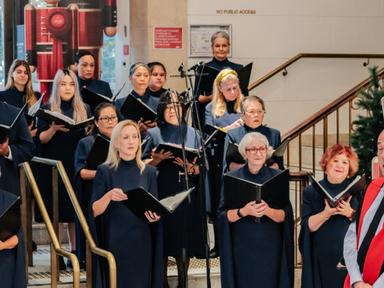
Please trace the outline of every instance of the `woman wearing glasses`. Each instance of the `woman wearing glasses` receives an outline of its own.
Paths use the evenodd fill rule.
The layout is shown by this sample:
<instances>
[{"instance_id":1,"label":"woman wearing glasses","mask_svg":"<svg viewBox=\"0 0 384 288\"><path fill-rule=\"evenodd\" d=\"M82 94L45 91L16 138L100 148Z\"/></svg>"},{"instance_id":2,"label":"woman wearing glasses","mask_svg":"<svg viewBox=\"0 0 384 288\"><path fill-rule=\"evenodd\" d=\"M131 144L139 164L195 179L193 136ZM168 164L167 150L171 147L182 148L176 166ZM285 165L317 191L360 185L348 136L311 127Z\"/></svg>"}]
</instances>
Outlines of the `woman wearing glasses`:
<instances>
[{"instance_id":1,"label":"woman wearing glasses","mask_svg":"<svg viewBox=\"0 0 384 288\"><path fill-rule=\"evenodd\" d=\"M257 96L248 96L243 99L240 107L241 109L241 119L245 122L243 126L228 131L224 150L225 154L229 143L238 144L247 133L254 132L258 132L264 135L273 149L276 149L281 143L280 131L269 127L263 124L265 113L265 105L263 100ZM236 163L233 159L225 157L225 171L230 170L234 170L242 166L245 163ZM267 164L273 168L278 168L283 169L283 157L272 157Z\"/></svg>"},{"instance_id":2,"label":"woman wearing glasses","mask_svg":"<svg viewBox=\"0 0 384 288\"><path fill-rule=\"evenodd\" d=\"M240 208L227 210L224 205L225 199L220 206L220 236L221 244L220 248L221 264L221 282L224 287L234 287L238 288L250 287L253 282L255 287L271 288L286 287L293 287L293 217L290 202L284 209L275 209L263 200L259 203L252 201ZM268 167L266 162L272 150L266 137L260 133L252 132L245 135L239 145L239 151L246 161L246 165L237 170L227 173L232 176L256 183L263 183L277 174L279 170ZM255 222L254 217L261 218L260 223Z\"/></svg>"},{"instance_id":3,"label":"woman wearing glasses","mask_svg":"<svg viewBox=\"0 0 384 288\"><path fill-rule=\"evenodd\" d=\"M94 133L80 140L77 146L75 154L75 181L78 198L82 208L83 212L86 217L89 215L89 208L92 191L93 180L96 174L96 169L92 169L88 167L87 159L97 136L102 137L108 140L111 138L113 128L117 125L118 121L116 107L110 103L101 103L95 108L94 113L95 120L94 125ZM85 244L84 235L81 228L77 226L77 253L79 260L83 265L85 260ZM105 161L107 155L105 155Z\"/></svg>"},{"instance_id":4,"label":"woman wearing glasses","mask_svg":"<svg viewBox=\"0 0 384 288\"><path fill-rule=\"evenodd\" d=\"M331 207L323 194L311 185L303 190L303 201L301 217L301 228L299 240L299 245L303 259L302 288L309 288L315 287L324 288L333 288L342 287L347 273L346 271L337 270L336 267L343 255L343 250L344 238L358 205L360 199L360 195L355 195L346 199L341 201L336 207ZM319 182L322 186L333 197L345 189L352 181L351 177L358 171L358 159L356 154L350 147L335 144L327 148L320 161L320 165L325 175L324 179Z\"/></svg>"},{"instance_id":5,"label":"woman wearing glasses","mask_svg":"<svg viewBox=\"0 0 384 288\"><path fill-rule=\"evenodd\" d=\"M149 139L143 154L143 158L150 164L157 167L158 171L158 181L159 199L164 198L186 189L184 172L183 159L173 156L171 152L162 150L156 153L156 148L159 144L170 143L181 146L183 140L186 148L199 148L199 142L198 136L192 127L188 127L185 121L185 108L179 101L177 95L173 92L167 92L160 97L160 103L157 110L158 120L158 126L148 130ZM177 265L179 285L183 286L183 277L187 277L187 273L189 264L189 258L195 256L201 258L205 257L203 239L203 214L201 210L201 196L198 186L198 176L200 172L199 166L196 159L186 163L189 183L189 187L196 186L195 190L192 191L190 201L184 201L177 209L174 213L165 216L162 220L164 227L164 251L165 261L164 287L168 287L166 266L168 256L175 257ZM183 248L186 248L186 260L182 256Z\"/></svg>"}]
</instances>

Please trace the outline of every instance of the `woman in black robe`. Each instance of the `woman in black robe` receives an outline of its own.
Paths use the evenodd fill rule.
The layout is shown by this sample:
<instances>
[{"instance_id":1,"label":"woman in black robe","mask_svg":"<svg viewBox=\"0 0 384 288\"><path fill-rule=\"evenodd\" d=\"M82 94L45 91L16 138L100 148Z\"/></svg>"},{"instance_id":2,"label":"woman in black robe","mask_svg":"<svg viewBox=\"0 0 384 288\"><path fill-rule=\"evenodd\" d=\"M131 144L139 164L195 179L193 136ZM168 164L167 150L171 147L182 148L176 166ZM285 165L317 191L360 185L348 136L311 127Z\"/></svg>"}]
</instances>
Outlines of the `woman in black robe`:
<instances>
[{"instance_id":1,"label":"woman in black robe","mask_svg":"<svg viewBox=\"0 0 384 288\"><path fill-rule=\"evenodd\" d=\"M0 241L0 279L2 288L25 288L27 284L26 283L25 264L24 266L25 256L24 241L22 236L22 232L20 228L20 232L16 235L12 236L6 240L4 242ZM6 191L0 189L0 215L2 215L9 206L15 201L17 197L13 194Z\"/></svg>"},{"instance_id":2,"label":"woman in black robe","mask_svg":"<svg viewBox=\"0 0 384 288\"><path fill-rule=\"evenodd\" d=\"M322 192L317 191L312 185L304 189L303 198L301 228L299 240L299 246L303 258L302 281L302 287L307 288L335 288L342 287L347 273L347 271L337 270L336 267L343 255L343 245L344 237L352 220L354 214L358 206L360 195L356 195L340 202L336 208L332 208L325 199ZM337 143L327 148L320 161L320 165L325 174L325 178L318 183L328 191L332 198L345 189L352 181L350 177L354 175L358 169L358 162L357 155L347 146L342 146Z\"/></svg>"},{"instance_id":3,"label":"woman in black robe","mask_svg":"<svg viewBox=\"0 0 384 288\"><path fill-rule=\"evenodd\" d=\"M0 188L10 192L16 195L20 195L19 174L19 169L18 165L26 161L28 161L34 156L34 145L25 120L22 116L17 121L9 133L4 133L5 138L1 137L0 152ZM0 102L0 124L10 126L17 116L20 110L13 106L3 102Z\"/></svg>"},{"instance_id":4,"label":"woman in black robe","mask_svg":"<svg viewBox=\"0 0 384 288\"><path fill-rule=\"evenodd\" d=\"M243 65L232 62L228 60L228 56L230 49L230 38L228 33L224 31L216 31L211 37L211 45L213 57L212 60L203 65L211 67L215 70L220 71L227 68L237 71L241 69ZM205 123L205 110L208 103L211 102L213 96L212 93L212 87L214 87L214 83L208 83L202 87L200 85L201 81L198 77L195 82L195 87L197 98L197 112L199 116L202 127ZM205 77L204 82L211 77L206 75L202 75L201 77ZM194 118L194 126L197 128L196 118ZM247 91L242 91L244 95L248 95ZM201 68L197 71L200 72Z\"/></svg>"},{"instance_id":5,"label":"woman in black robe","mask_svg":"<svg viewBox=\"0 0 384 288\"><path fill-rule=\"evenodd\" d=\"M293 278L294 274L293 263L293 219L292 208L290 203L283 209L273 209L264 201L258 204L254 201L249 202L243 208L226 210L223 199L220 208L221 213L219 217L220 229L221 282L223 287L231 287L235 288L252 287L274 288L293 287ZM239 150L242 156L247 160L247 164L239 169L229 172L228 175L258 183L262 183L279 173L279 170L271 168L265 165L267 158L272 150L265 136L255 131L244 136L239 146ZM260 223L255 222L254 217L261 217Z\"/></svg>"},{"instance_id":6,"label":"woman in black robe","mask_svg":"<svg viewBox=\"0 0 384 288\"><path fill-rule=\"evenodd\" d=\"M177 157L175 159L169 151L161 151L156 154L155 149L159 144L170 143L181 145L183 140L186 148L199 148L199 140L198 136L193 128L187 126L184 120L185 109L179 102L176 96L172 91L160 97L160 103L157 110L158 120L158 127L148 130L149 139L143 153L143 157L150 164L158 167L158 179L159 199L164 198L186 189L183 164L183 160ZM164 257L171 256L175 258L177 264L179 285L182 285L182 277L186 277L189 264L189 258L194 256L202 259L205 255L204 248L204 234L203 221L205 221L203 211L201 207L201 197L198 182L199 167L196 163L186 163L187 167L189 183L189 187L196 187L191 196L190 203L184 201L174 213L164 216L162 220L164 227ZM187 259L182 259L182 253L184 247ZM168 286L166 273L164 279L164 285ZM167 257L164 262L167 263Z\"/></svg>"},{"instance_id":7,"label":"woman in black robe","mask_svg":"<svg viewBox=\"0 0 384 288\"><path fill-rule=\"evenodd\" d=\"M117 274L117 288L136 287L148 288L157 287L162 287L162 243L157 236L156 229L159 234L160 227L156 227L161 223L151 224L161 218L150 211L145 212L145 219L140 218L124 205L123 201L129 200L124 191L142 187L157 198L157 188L156 169L149 165L145 165L141 160L140 134L138 125L129 119L118 123L113 131L107 159L103 165L98 166L95 178L93 182L93 190L91 205L95 224L94 235L100 247L112 252L116 260ZM93 273L95 278L94 287L107 287L108 279L107 267L100 261L97 265L102 273Z\"/></svg>"},{"instance_id":8,"label":"woman in black robe","mask_svg":"<svg viewBox=\"0 0 384 288\"><path fill-rule=\"evenodd\" d=\"M0 91L0 100L16 107L21 108L27 103L29 108L41 97L41 93L33 91L32 82L32 77L29 65L26 61L17 59L15 59L12 64L8 72L8 76L4 91ZM30 131L33 138L36 134L36 129L35 124L32 120L28 122Z\"/></svg>"},{"instance_id":9,"label":"woman in black robe","mask_svg":"<svg viewBox=\"0 0 384 288\"><path fill-rule=\"evenodd\" d=\"M217 128L223 128L224 132L241 126L243 122L240 118L240 110L241 102L244 97L241 92L237 72L231 69L223 69L217 76L214 83L213 92L213 101L206 106L205 117L205 124L213 126ZM223 166L224 138L219 138L209 142L207 146L207 157L210 169L208 173L210 204L208 209L210 218L213 222L214 231L215 245L209 254L212 258L218 256L218 242L217 211L220 199Z\"/></svg>"},{"instance_id":10,"label":"woman in black robe","mask_svg":"<svg viewBox=\"0 0 384 288\"><path fill-rule=\"evenodd\" d=\"M80 140L75 151L75 160L74 162L76 190L78 199L82 208L84 215L88 216L89 214L90 201L92 193L92 188L93 180L96 174L96 171L88 167L87 159L94 143L97 135L105 138L109 140L111 137L113 128L115 127L118 122L116 107L110 103L101 103L95 108L94 113L95 120L94 125L94 133ZM85 258L85 241L83 232L78 222L76 222L77 226L76 240L77 242L77 255L81 264L84 264Z\"/></svg>"},{"instance_id":11,"label":"woman in black robe","mask_svg":"<svg viewBox=\"0 0 384 288\"><path fill-rule=\"evenodd\" d=\"M150 70L148 66L144 63L139 62L131 65L129 73L129 79L132 85L132 89L130 93L135 98L139 99L148 106L154 111L156 111L159 102L158 98L152 96L148 88L150 75ZM121 113L121 109L125 102L127 97L116 99L116 106L120 113L118 118L125 119L135 119L134 116L124 115ZM143 140L147 130L152 127L156 126L156 122L152 122L149 120L144 122L140 121L139 123L141 132Z\"/></svg>"},{"instance_id":12,"label":"woman in black robe","mask_svg":"<svg viewBox=\"0 0 384 288\"><path fill-rule=\"evenodd\" d=\"M46 122L38 117L37 126L38 130L36 136L39 140L39 156L46 158L62 161L63 165L72 184L74 187L74 153L79 140L86 136L86 132L84 128L70 130L62 125ZM65 70L58 70L55 76L51 95L48 103L41 108L59 112L71 118L77 122L85 120L90 116L89 106L82 101L76 76L72 71ZM75 213L63 183L59 177L59 223L69 223L69 233L72 252L76 250L75 233L75 224L74 226ZM39 172L38 179L44 201L48 211L52 216L52 183L46 179L52 179L52 168L46 165L38 165ZM41 221L40 214L36 213L37 220Z\"/></svg>"}]
</instances>

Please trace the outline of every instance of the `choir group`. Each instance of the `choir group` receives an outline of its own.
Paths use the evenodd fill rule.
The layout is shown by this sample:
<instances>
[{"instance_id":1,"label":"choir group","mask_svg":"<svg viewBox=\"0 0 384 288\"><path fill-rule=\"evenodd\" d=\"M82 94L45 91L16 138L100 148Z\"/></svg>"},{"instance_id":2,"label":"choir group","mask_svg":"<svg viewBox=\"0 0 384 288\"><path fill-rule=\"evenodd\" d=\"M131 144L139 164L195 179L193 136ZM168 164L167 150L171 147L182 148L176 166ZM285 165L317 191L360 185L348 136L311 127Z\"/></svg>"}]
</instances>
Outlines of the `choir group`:
<instances>
[{"instance_id":1,"label":"choir group","mask_svg":"<svg viewBox=\"0 0 384 288\"><path fill-rule=\"evenodd\" d=\"M284 168L282 153L272 153L282 146L280 132L263 124L266 109L264 100L241 89L243 66L227 60L230 42L227 32L218 31L211 38L213 60L197 67L196 73L201 79L195 83L195 103L186 103L177 92L165 89L167 70L161 62L136 63L131 66L129 76L132 89L127 97L114 97L108 83L94 79L95 59L89 51L79 51L74 69L58 69L47 102L42 104L42 95L32 90L30 65L22 60L15 60L10 69L5 90L0 92L0 216L20 194L19 187L18 164L37 156L62 161L71 181L98 246L112 252L117 263L117 287L168 287L167 274L168 257L173 257L177 265L179 287L184 287L187 278L190 258L220 257L222 287L254 287L273 288L294 286L293 235L293 212L289 197L289 185ZM326 288L339 287L384 287L384 201L383 178L373 180L365 192L361 186L352 193L358 168L358 158L350 147L336 144L327 148L319 161L325 177L304 189L299 245L303 260L302 287ZM0 271L1 287L25 287L23 234L18 233L0 241ZM81 265L85 263L85 238L76 219L73 207L61 180L59 186L59 220L62 232L67 222L70 247L79 258ZM171 213L161 213L150 207L140 215L126 205L134 197L126 192L140 187L158 200L171 197L189 188L195 187L187 198ZM52 216L52 170L34 163L33 170L48 211ZM108 287L108 269L104 260L94 257L93 287ZM15 125L10 126L20 109L24 109L39 106L34 118L28 115L17 120ZM209 251L207 243L207 216L213 224L215 246ZM384 171L384 132L378 137L378 153L380 168ZM60 269L71 268L60 258ZM345 195L336 202L328 200L341 194ZM43 221L36 208L35 221ZM213 71L207 80L203 79L207 71Z\"/></svg>"}]
</instances>

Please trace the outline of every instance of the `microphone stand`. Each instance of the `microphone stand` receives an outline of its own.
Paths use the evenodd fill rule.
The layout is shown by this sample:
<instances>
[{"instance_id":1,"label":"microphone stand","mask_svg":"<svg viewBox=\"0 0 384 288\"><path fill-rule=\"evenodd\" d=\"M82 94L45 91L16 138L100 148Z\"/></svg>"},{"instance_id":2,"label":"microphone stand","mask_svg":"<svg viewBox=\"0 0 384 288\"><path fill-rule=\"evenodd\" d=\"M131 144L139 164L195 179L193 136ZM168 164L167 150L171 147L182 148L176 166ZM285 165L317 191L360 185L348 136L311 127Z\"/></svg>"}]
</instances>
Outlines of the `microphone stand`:
<instances>
[{"instance_id":1,"label":"microphone stand","mask_svg":"<svg viewBox=\"0 0 384 288\"><path fill-rule=\"evenodd\" d=\"M197 124L197 129L200 135L197 138L199 142L200 160L200 175L199 179L200 196L200 207L202 214L203 239L205 246L206 273L207 279L207 288L211 288L210 273L210 262L209 253L210 249L208 241L208 231L206 217L206 203L205 199L206 195L205 190L205 180L206 172L209 170L206 153L206 148L204 144L203 135L203 131L198 113L197 106L197 97L196 93L198 93L202 75L204 76L202 73L196 74L196 70L198 70L200 65L204 67L204 63L197 65L194 69L190 69L187 71L194 70L194 74L189 74L185 72L183 64L179 66L180 77L185 78L187 91L188 94L191 89L192 93L192 98L188 102L192 103L191 108L196 114ZM196 77L196 89L193 89L193 85L192 80L193 77ZM197 75L199 76L197 80Z\"/></svg>"}]
</instances>

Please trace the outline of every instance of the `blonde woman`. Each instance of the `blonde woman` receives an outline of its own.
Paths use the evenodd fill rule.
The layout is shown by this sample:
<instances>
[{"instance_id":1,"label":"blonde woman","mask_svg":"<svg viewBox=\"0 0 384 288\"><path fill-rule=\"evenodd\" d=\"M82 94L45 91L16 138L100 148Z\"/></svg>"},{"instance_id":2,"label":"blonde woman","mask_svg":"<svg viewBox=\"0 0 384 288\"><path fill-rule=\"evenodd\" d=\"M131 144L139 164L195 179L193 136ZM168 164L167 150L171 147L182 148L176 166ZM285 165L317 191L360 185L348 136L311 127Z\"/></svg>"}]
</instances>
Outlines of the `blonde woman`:
<instances>
[{"instance_id":1,"label":"blonde woman","mask_svg":"<svg viewBox=\"0 0 384 288\"><path fill-rule=\"evenodd\" d=\"M95 234L99 246L113 252L117 266L117 287L161 287L162 265L162 242L155 238L157 233L151 233L159 227L150 223L159 221L160 217L150 211L145 212L145 219L138 217L121 202L129 199L124 192L141 186L157 198L157 185L156 168L144 164L141 159L141 143L139 127L136 123L130 120L125 120L116 125L112 133L111 141L106 162L98 167L94 181L93 192L91 202L92 211L96 226ZM103 287L107 281L103 277L109 273L95 273L94 276L99 278L94 279L95 287ZM105 272L107 267L98 266Z\"/></svg>"},{"instance_id":2,"label":"blonde woman","mask_svg":"<svg viewBox=\"0 0 384 288\"><path fill-rule=\"evenodd\" d=\"M242 122L240 118L240 108L243 97L240 89L238 75L236 71L231 69L224 69L219 73L214 82L213 91L213 98L211 103L206 106L205 117L205 123L211 125L217 126L225 129L230 130L241 126Z\"/></svg>"},{"instance_id":3,"label":"blonde woman","mask_svg":"<svg viewBox=\"0 0 384 288\"><path fill-rule=\"evenodd\" d=\"M214 82L213 89L213 101L206 106L205 117L205 123L211 125L229 130L237 128L243 124L240 111L243 97L240 89L238 76L236 71L231 69L223 69L217 76ZM223 166L223 151L224 145L223 141L217 141L215 142L211 142L208 146L208 159L210 167L215 167L215 169L210 169L208 172L210 196L210 218L212 219L215 233L215 246L211 251L211 257L216 257L218 256L217 225L216 217L220 196Z\"/></svg>"},{"instance_id":4,"label":"blonde woman","mask_svg":"<svg viewBox=\"0 0 384 288\"><path fill-rule=\"evenodd\" d=\"M69 130L62 125L58 125L54 123L48 123L38 118L37 125L38 152L41 157L63 161L62 162L73 185L74 171L74 155L78 141L87 135L85 129ZM43 109L59 112L71 118L77 122L87 119L90 115L90 110L88 105L84 104L80 96L78 82L75 74L71 71L65 69L63 70L58 70L55 76L49 102L47 105L42 106ZM59 181L59 223L69 223L69 231L71 247L72 251L76 250L75 239L74 211L71 203L63 184ZM52 186L51 181L46 180L51 178L51 167L39 167L40 183L44 200L49 212L52 212L52 194L51 190ZM37 213L37 220L41 220L39 213ZM62 262L60 268L65 268Z\"/></svg>"}]
</instances>

